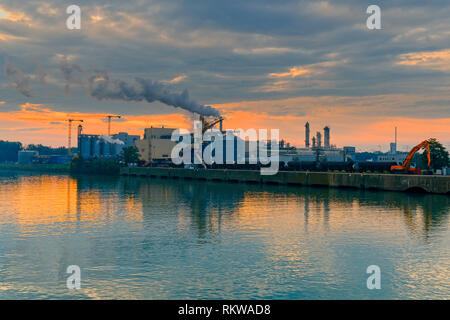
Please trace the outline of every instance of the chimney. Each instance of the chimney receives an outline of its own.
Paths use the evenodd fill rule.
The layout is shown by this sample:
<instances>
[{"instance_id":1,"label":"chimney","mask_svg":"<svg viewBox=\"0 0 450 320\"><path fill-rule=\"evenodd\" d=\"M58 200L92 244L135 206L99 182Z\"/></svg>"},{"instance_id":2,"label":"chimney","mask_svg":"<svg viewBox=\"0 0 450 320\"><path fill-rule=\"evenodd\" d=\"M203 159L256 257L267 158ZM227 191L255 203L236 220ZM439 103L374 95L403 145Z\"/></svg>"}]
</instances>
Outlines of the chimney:
<instances>
[{"instance_id":1,"label":"chimney","mask_svg":"<svg viewBox=\"0 0 450 320\"><path fill-rule=\"evenodd\" d=\"M308 121L305 125L305 148L309 148L310 146L310 130L309 123Z\"/></svg>"},{"instance_id":2,"label":"chimney","mask_svg":"<svg viewBox=\"0 0 450 320\"><path fill-rule=\"evenodd\" d=\"M312 147L315 148L316 146L316 138L314 137L312 137Z\"/></svg>"},{"instance_id":3,"label":"chimney","mask_svg":"<svg viewBox=\"0 0 450 320\"><path fill-rule=\"evenodd\" d=\"M316 135L317 143L317 147L320 148L322 147L322 143L321 139L322 137L320 136L322 136L320 132L317 132Z\"/></svg>"},{"instance_id":4,"label":"chimney","mask_svg":"<svg viewBox=\"0 0 450 320\"><path fill-rule=\"evenodd\" d=\"M325 126L324 129L324 147L326 148L330 148L330 128L327 126Z\"/></svg>"}]
</instances>

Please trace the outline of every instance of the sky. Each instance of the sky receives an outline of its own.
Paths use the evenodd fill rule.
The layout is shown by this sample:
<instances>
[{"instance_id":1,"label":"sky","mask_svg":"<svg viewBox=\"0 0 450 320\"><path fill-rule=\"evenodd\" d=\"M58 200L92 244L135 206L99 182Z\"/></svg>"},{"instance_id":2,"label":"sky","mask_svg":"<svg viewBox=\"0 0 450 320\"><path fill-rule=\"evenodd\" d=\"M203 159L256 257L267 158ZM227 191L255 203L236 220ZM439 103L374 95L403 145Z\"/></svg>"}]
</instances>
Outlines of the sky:
<instances>
[{"instance_id":1,"label":"sky","mask_svg":"<svg viewBox=\"0 0 450 320\"><path fill-rule=\"evenodd\" d=\"M107 132L106 114L118 114L124 116L112 123L112 132L124 131L142 135L144 127L161 126L190 129L196 116L191 112L156 101L121 95L92 94L90 77L101 74L101 79L110 78L126 84L125 89L141 88L135 79L145 79L165 92L170 92L175 100L185 99L184 90L189 91L189 105L211 106L226 118L224 129L279 128L281 137L299 147L304 147L304 125L308 120L313 134L327 125L331 128L331 143L339 146L356 146L359 151L387 150L394 137L394 127L398 128L399 149L406 150L427 138L434 137L450 147L450 2L446 0L417 1L413 0L369 1L354 0L328 1L249 0L245 1L191 0L146 0L44 1L0 0L0 140L18 141L59 146L67 144L67 118L83 119L84 133L103 134ZM66 7L76 3L81 9L81 30L68 30ZM369 30L366 25L368 6L373 4L381 8L381 30Z\"/></svg>"}]
</instances>

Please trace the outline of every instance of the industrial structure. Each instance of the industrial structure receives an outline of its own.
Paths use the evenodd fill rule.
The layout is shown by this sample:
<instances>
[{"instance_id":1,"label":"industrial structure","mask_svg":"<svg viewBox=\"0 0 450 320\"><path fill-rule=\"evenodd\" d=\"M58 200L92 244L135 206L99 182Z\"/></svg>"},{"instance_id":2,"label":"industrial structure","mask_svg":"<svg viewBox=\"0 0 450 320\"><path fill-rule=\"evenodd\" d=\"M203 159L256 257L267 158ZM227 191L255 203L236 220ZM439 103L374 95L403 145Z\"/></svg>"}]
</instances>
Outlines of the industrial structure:
<instances>
[{"instance_id":1,"label":"industrial structure","mask_svg":"<svg viewBox=\"0 0 450 320\"><path fill-rule=\"evenodd\" d=\"M69 119L67 120L68 122L68 154L70 157L71 153L71 143L72 137L71 133L72 127L72 122L83 122L84 120Z\"/></svg>"},{"instance_id":2,"label":"industrial structure","mask_svg":"<svg viewBox=\"0 0 450 320\"><path fill-rule=\"evenodd\" d=\"M115 157L121 152L124 147L134 146L136 141L140 140L140 136L136 135L129 135L128 133L122 132L112 135L83 134L83 129L81 125L78 125L78 151L79 155L85 159L88 159L96 157Z\"/></svg>"},{"instance_id":3,"label":"industrial structure","mask_svg":"<svg viewBox=\"0 0 450 320\"><path fill-rule=\"evenodd\" d=\"M305 148L309 148L310 146L310 127L309 122L306 122L305 127Z\"/></svg>"},{"instance_id":4,"label":"industrial structure","mask_svg":"<svg viewBox=\"0 0 450 320\"><path fill-rule=\"evenodd\" d=\"M176 144L176 142L171 140L172 133L177 129L171 128L166 128L163 126L160 128L153 127L144 129L144 138L141 140L136 140L135 145L138 149L140 155L140 159L146 162L168 162L171 157L171 152L173 148Z\"/></svg>"},{"instance_id":5,"label":"industrial structure","mask_svg":"<svg viewBox=\"0 0 450 320\"><path fill-rule=\"evenodd\" d=\"M324 147L326 148L330 148L330 128L327 126L325 126L324 129Z\"/></svg>"},{"instance_id":6,"label":"industrial structure","mask_svg":"<svg viewBox=\"0 0 450 320\"><path fill-rule=\"evenodd\" d=\"M320 132L318 131L316 134L316 139L317 147L320 148L322 147L322 140L321 136L322 137Z\"/></svg>"},{"instance_id":7,"label":"industrial structure","mask_svg":"<svg viewBox=\"0 0 450 320\"><path fill-rule=\"evenodd\" d=\"M122 117L119 115L107 115L108 127L108 136L112 135L111 134L111 119L114 118L120 119Z\"/></svg>"}]
</instances>

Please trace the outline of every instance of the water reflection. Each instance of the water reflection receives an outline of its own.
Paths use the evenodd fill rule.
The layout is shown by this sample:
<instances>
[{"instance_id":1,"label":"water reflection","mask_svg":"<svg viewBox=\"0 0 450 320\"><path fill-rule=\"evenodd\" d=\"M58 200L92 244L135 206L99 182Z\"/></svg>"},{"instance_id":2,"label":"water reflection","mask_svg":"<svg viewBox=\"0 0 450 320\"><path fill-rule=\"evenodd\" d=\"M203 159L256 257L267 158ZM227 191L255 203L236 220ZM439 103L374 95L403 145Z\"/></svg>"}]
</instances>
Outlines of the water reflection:
<instances>
[{"instance_id":1,"label":"water reflection","mask_svg":"<svg viewBox=\"0 0 450 320\"><path fill-rule=\"evenodd\" d=\"M410 290L399 289L400 284L414 285L413 279L426 275L419 281L424 286L415 294L445 296L450 280L444 271L450 262L448 253L450 200L449 196L356 190L254 185L160 179L90 176L35 175L0 172L0 280L0 297L20 297L34 293L36 297L54 297L69 296L93 298L258 298L360 298L368 294L359 284L366 280L354 277L362 270L362 278L369 259L383 264L393 285L375 298L412 297ZM76 261L90 281L83 292L69 293L65 290L65 268Z\"/></svg>"},{"instance_id":2,"label":"water reflection","mask_svg":"<svg viewBox=\"0 0 450 320\"><path fill-rule=\"evenodd\" d=\"M179 227L194 230L199 238L206 238L220 232L223 221L242 221L262 223L258 213L264 210L266 214L278 215L277 205L281 206L286 212L303 214L304 231L308 230L310 224L319 225L325 231L352 220L350 216L357 211L359 215L377 216L376 223L381 225L389 219L388 224L398 223L398 212L402 213L402 223L410 235L429 240L435 232L440 232L448 223L448 216L450 212L450 197L443 195L416 194L354 190L253 185L159 179L153 180L141 178L120 178L100 176L82 176L20 175L4 172L0 174L3 197L9 199L14 208L15 215L14 219L22 226L59 221L94 221L114 219L113 214L120 209L124 210L123 215L126 219L139 223L159 217L158 213L169 208L167 215L176 214L179 221ZM386 208L391 212L379 212ZM361 221L352 221L355 225Z\"/></svg>"}]
</instances>

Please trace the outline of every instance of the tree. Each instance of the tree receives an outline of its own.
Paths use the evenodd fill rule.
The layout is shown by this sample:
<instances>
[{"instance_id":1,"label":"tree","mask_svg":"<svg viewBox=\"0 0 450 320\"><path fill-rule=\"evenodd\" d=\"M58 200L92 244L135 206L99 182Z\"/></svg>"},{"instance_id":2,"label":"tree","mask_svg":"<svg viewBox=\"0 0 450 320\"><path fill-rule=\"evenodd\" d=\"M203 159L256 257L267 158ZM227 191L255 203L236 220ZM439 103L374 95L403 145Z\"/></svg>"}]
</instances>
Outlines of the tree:
<instances>
[{"instance_id":1,"label":"tree","mask_svg":"<svg viewBox=\"0 0 450 320\"><path fill-rule=\"evenodd\" d=\"M430 168L435 169L433 170L440 169L441 169L445 167L448 167L450 162L449 157L449 153L445 148L438 140L434 138L431 138L427 141L429 142L430 150L430 155L431 161ZM421 154L422 159L421 160L425 163L427 163L427 151L426 151Z\"/></svg>"},{"instance_id":2,"label":"tree","mask_svg":"<svg viewBox=\"0 0 450 320\"><path fill-rule=\"evenodd\" d=\"M0 140L0 162L17 162L18 158L18 152L23 149L22 148L22 144L19 142L14 142L4 141Z\"/></svg>"},{"instance_id":3,"label":"tree","mask_svg":"<svg viewBox=\"0 0 450 320\"><path fill-rule=\"evenodd\" d=\"M31 144L27 146L26 150L34 151L38 151L39 155L66 155L67 153L67 148L63 147L60 147L54 148L40 144L34 145L36 144Z\"/></svg>"},{"instance_id":4,"label":"tree","mask_svg":"<svg viewBox=\"0 0 450 320\"><path fill-rule=\"evenodd\" d=\"M122 161L126 164L135 163L139 162L139 151L137 147L133 146L128 146L130 147L124 147L119 155L119 159Z\"/></svg>"}]
</instances>

